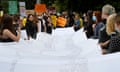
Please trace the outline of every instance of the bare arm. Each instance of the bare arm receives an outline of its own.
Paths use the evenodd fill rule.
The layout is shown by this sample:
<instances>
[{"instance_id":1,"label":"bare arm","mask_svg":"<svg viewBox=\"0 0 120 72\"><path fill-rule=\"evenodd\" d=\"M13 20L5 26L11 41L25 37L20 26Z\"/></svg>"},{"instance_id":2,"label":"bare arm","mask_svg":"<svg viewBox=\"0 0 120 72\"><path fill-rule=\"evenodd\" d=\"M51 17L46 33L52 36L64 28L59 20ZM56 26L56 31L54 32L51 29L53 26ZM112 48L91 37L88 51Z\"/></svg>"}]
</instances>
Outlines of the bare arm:
<instances>
[{"instance_id":1,"label":"bare arm","mask_svg":"<svg viewBox=\"0 0 120 72\"><path fill-rule=\"evenodd\" d=\"M107 41L103 43L99 43L100 46L103 47L107 45L110 41L111 40L107 40Z\"/></svg>"},{"instance_id":2,"label":"bare arm","mask_svg":"<svg viewBox=\"0 0 120 72\"><path fill-rule=\"evenodd\" d=\"M20 40L20 30L18 30L18 32L17 36L12 33L12 32L7 29L6 28L3 32L3 34L9 38L11 38L13 40L17 42Z\"/></svg>"}]
</instances>

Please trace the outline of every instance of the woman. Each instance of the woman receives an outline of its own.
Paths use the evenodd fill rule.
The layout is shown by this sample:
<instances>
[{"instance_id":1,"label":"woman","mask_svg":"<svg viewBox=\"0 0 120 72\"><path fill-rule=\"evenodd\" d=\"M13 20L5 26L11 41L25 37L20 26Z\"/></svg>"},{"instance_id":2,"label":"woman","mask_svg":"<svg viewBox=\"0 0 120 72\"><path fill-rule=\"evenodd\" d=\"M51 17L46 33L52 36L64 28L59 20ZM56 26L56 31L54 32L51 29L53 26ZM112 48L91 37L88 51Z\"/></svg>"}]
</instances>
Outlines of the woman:
<instances>
[{"instance_id":1,"label":"woman","mask_svg":"<svg viewBox=\"0 0 120 72\"><path fill-rule=\"evenodd\" d=\"M106 31L108 35L109 35L113 34L111 33L115 31L115 20L116 14L115 13L111 15L110 15L107 20L106 29Z\"/></svg>"},{"instance_id":2,"label":"woman","mask_svg":"<svg viewBox=\"0 0 120 72\"><path fill-rule=\"evenodd\" d=\"M94 11L93 20L95 23L94 25L93 23L93 30L94 34L93 38L96 39L100 38L99 37L99 32L100 30L104 25L103 21L102 23L101 12L99 11Z\"/></svg>"},{"instance_id":3,"label":"woman","mask_svg":"<svg viewBox=\"0 0 120 72\"><path fill-rule=\"evenodd\" d=\"M75 31L78 31L80 28L80 17L78 13L76 13L75 16L74 22L74 26L73 26Z\"/></svg>"},{"instance_id":4,"label":"woman","mask_svg":"<svg viewBox=\"0 0 120 72\"><path fill-rule=\"evenodd\" d=\"M46 33L51 34L52 34L52 24L50 16L49 16L47 12L43 17L43 18L45 21L46 29Z\"/></svg>"},{"instance_id":5,"label":"woman","mask_svg":"<svg viewBox=\"0 0 120 72\"><path fill-rule=\"evenodd\" d=\"M99 41L98 42L102 50L102 54L106 54L107 49L108 51L109 45L110 37L106 32L106 21L109 16L110 15L114 13L115 13L115 8L113 6L106 4L108 5L104 5L102 8L102 17L104 25L100 30L99 34L100 32L99 37Z\"/></svg>"},{"instance_id":6,"label":"woman","mask_svg":"<svg viewBox=\"0 0 120 72\"><path fill-rule=\"evenodd\" d=\"M112 14L108 16L106 26L106 32L108 36L111 37L112 34L115 30L115 20L116 14ZM110 43L110 38L103 44L103 46L102 50L103 54L106 54L108 52Z\"/></svg>"},{"instance_id":7,"label":"woman","mask_svg":"<svg viewBox=\"0 0 120 72\"><path fill-rule=\"evenodd\" d=\"M19 26L17 30L19 31L18 32L17 34L16 31L13 25L13 18L12 17L8 15L4 15L1 20L0 27L0 42L14 42L14 41L18 42L20 39L20 28Z\"/></svg>"},{"instance_id":8,"label":"woman","mask_svg":"<svg viewBox=\"0 0 120 72\"><path fill-rule=\"evenodd\" d=\"M27 18L26 29L27 36L29 41L30 39L31 38L36 39L37 33L38 32L37 23L35 16L34 16L31 14L29 14Z\"/></svg>"},{"instance_id":9,"label":"woman","mask_svg":"<svg viewBox=\"0 0 120 72\"><path fill-rule=\"evenodd\" d=\"M120 52L120 13L116 14L115 13L112 17L111 15L111 19L108 19L112 22L110 22L110 26L108 26L112 28L110 29L108 29L107 33L112 35L111 36L109 47L108 52L109 53L111 53ZM113 25L113 23L114 23L114 24ZM114 32L113 33L113 31L114 31Z\"/></svg>"},{"instance_id":10,"label":"woman","mask_svg":"<svg viewBox=\"0 0 120 72\"><path fill-rule=\"evenodd\" d=\"M15 28L16 31L19 26L19 19L20 21L19 15L15 14L14 16L13 14L13 24Z\"/></svg>"},{"instance_id":11,"label":"woman","mask_svg":"<svg viewBox=\"0 0 120 72\"><path fill-rule=\"evenodd\" d=\"M93 35L93 27L92 29L93 22L92 18L93 14L93 11L89 10L88 9L87 16L87 24L84 31L85 31L87 38L91 38Z\"/></svg>"}]
</instances>

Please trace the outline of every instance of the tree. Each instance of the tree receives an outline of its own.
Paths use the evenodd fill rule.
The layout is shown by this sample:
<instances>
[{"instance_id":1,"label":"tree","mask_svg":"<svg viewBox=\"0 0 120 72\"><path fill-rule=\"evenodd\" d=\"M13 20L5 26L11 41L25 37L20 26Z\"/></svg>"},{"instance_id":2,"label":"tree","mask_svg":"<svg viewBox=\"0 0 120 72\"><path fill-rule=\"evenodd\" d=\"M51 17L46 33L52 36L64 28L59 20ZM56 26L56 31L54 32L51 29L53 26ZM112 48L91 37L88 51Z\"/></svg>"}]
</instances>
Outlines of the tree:
<instances>
[{"instance_id":1,"label":"tree","mask_svg":"<svg viewBox=\"0 0 120 72\"><path fill-rule=\"evenodd\" d=\"M70 11L85 12L90 9L93 10L101 10L103 5L107 4L111 4L112 5L118 10L120 10L120 1L116 0L112 1L114 0L41 0L41 2L47 4L45 5L50 6L54 5L57 9L57 10L61 12L62 11L66 10ZM36 2L36 0L17 0L20 1L25 1L26 3L27 10L28 9L34 9L34 5Z\"/></svg>"}]
</instances>

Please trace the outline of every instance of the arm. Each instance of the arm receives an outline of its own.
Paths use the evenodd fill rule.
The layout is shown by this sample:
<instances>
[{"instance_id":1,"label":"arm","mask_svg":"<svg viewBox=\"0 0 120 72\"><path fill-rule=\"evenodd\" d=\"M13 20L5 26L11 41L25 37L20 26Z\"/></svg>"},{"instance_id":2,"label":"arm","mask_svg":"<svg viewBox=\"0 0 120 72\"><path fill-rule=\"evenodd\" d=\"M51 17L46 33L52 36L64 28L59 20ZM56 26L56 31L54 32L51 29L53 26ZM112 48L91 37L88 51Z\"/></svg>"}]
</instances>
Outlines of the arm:
<instances>
[{"instance_id":1,"label":"arm","mask_svg":"<svg viewBox=\"0 0 120 72\"><path fill-rule=\"evenodd\" d=\"M107 46L110 41L109 36L107 35L105 27L104 26L101 30L100 28L99 35L99 43L101 47L103 47Z\"/></svg>"},{"instance_id":2,"label":"arm","mask_svg":"<svg viewBox=\"0 0 120 72\"><path fill-rule=\"evenodd\" d=\"M12 33L12 32L7 29L6 28L3 32L3 36L4 35L8 37L17 42L20 40L20 30L18 30L18 32L17 36Z\"/></svg>"},{"instance_id":3,"label":"arm","mask_svg":"<svg viewBox=\"0 0 120 72\"><path fill-rule=\"evenodd\" d=\"M105 41L107 42L102 42L98 44L102 47L103 47L107 46L110 41L110 40Z\"/></svg>"}]
</instances>

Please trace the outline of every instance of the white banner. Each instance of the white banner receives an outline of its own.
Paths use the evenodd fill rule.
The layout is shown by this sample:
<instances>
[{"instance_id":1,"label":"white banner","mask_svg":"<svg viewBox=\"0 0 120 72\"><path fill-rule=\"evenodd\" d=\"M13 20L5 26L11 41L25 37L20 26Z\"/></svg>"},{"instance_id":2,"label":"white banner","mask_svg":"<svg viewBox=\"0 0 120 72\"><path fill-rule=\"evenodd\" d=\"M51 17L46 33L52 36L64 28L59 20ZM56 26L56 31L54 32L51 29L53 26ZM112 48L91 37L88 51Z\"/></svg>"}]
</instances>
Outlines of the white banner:
<instances>
[{"instance_id":1,"label":"white banner","mask_svg":"<svg viewBox=\"0 0 120 72\"><path fill-rule=\"evenodd\" d=\"M20 10L20 14L22 17L26 16L26 13L25 2L19 2L19 10L20 8L19 12Z\"/></svg>"}]
</instances>

